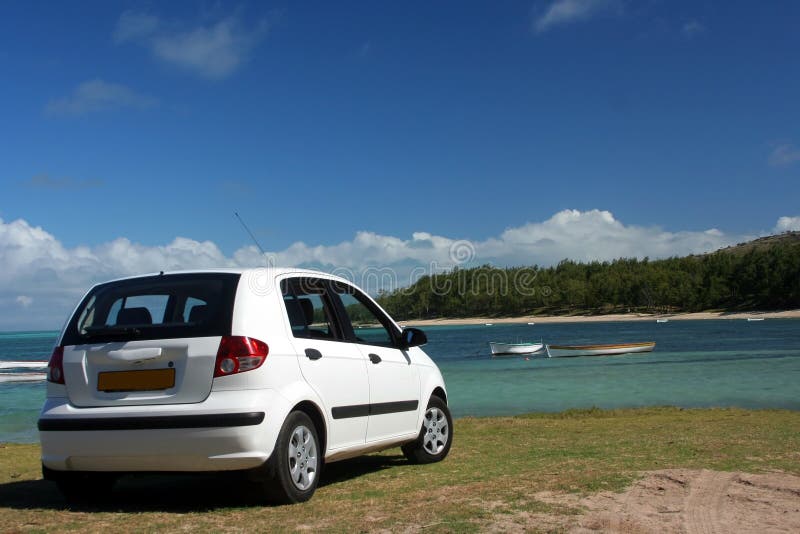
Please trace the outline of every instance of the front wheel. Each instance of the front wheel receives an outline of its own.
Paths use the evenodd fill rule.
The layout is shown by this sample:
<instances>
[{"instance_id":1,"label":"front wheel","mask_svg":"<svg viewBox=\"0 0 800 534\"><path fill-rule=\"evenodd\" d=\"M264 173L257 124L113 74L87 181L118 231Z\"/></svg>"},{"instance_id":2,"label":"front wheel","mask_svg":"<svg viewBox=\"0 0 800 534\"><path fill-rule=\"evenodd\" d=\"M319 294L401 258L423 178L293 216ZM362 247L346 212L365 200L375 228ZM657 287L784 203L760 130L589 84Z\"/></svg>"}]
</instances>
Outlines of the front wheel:
<instances>
[{"instance_id":1,"label":"front wheel","mask_svg":"<svg viewBox=\"0 0 800 534\"><path fill-rule=\"evenodd\" d=\"M307 501L313 495L318 484L322 459L316 428L309 416L302 411L295 411L288 416L279 434L275 448L267 464L269 475L263 485L268 498L277 503L289 504Z\"/></svg>"},{"instance_id":2,"label":"front wheel","mask_svg":"<svg viewBox=\"0 0 800 534\"><path fill-rule=\"evenodd\" d=\"M453 424L450 412L444 401L438 397L432 395L426 410L419 436L415 441L403 446L402 450L407 459L412 463L421 464L437 462L443 460L447 455L451 447L453 436Z\"/></svg>"}]
</instances>

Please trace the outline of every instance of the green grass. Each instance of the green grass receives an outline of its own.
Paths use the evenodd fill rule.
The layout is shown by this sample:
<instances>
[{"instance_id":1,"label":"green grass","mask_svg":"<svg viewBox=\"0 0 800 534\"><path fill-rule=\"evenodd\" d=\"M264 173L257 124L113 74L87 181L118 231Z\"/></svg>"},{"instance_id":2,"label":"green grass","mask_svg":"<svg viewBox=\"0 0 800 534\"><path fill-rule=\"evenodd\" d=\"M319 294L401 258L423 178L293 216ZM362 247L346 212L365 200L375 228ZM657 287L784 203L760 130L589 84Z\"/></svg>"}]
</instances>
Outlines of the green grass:
<instances>
[{"instance_id":1,"label":"green grass","mask_svg":"<svg viewBox=\"0 0 800 534\"><path fill-rule=\"evenodd\" d=\"M53 485L40 479L38 445L0 445L0 531L204 530L263 530L278 531L312 530L344 531L397 530L427 526L442 531L473 531L499 520L513 521L521 513L569 516L580 512L573 507L552 505L536 499L536 493L544 490L586 494L604 490L621 491L643 471L678 467L755 472L779 470L800 475L800 412L726 409L684 410L673 407L614 411L588 410L498 418L466 418L455 421L454 447L445 462L424 466L408 465L396 449L328 466L316 495L309 503L293 506L261 506L252 488L235 477L151 477L122 479L110 504L88 509L68 509Z\"/></svg>"}]
</instances>

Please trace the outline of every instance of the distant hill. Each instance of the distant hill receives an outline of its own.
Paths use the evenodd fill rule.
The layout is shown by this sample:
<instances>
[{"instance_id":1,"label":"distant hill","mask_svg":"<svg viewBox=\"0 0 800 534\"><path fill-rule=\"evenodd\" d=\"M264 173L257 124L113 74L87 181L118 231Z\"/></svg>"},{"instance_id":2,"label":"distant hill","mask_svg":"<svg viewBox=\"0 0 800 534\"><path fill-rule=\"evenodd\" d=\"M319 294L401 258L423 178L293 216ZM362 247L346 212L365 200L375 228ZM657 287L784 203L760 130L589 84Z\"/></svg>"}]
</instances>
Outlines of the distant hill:
<instances>
[{"instance_id":1,"label":"distant hill","mask_svg":"<svg viewBox=\"0 0 800 534\"><path fill-rule=\"evenodd\" d=\"M734 254L745 254L753 250L765 250L780 245L796 245L800 244L800 231L788 231L780 234L761 237L754 240L723 248L714 252L722 252Z\"/></svg>"},{"instance_id":2,"label":"distant hill","mask_svg":"<svg viewBox=\"0 0 800 534\"><path fill-rule=\"evenodd\" d=\"M800 232L794 231L760 238L705 254L656 260L624 258L611 261L577 262L566 259L552 267L536 266L500 268L487 265L424 276L411 286L380 295L378 300L392 315L401 320L418 318L527 316L540 314L559 315L634 312L662 313L684 311L726 310L730 311L792 309L800 308Z\"/></svg>"}]
</instances>

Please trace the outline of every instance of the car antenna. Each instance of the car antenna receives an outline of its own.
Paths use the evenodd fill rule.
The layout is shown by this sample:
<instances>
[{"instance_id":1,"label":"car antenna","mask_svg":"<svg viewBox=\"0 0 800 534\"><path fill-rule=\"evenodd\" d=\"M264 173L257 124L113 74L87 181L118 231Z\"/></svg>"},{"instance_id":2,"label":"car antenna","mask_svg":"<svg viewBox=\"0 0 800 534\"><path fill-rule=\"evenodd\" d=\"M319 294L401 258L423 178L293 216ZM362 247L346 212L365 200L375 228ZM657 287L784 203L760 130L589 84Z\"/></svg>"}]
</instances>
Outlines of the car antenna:
<instances>
[{"instance_id":1,"label":"car antenna","mask_svg":"<svg viewBox=\"0 0 800 534\"><path fill-rule=\"evenodd\" d=\"M234 212L235 217L237 218L242 226L248 234L258 248L262 255L266 257L266 253L259 243L254 235L250 230L238 213L239 212Z\"/></svg>"}]
</instances>

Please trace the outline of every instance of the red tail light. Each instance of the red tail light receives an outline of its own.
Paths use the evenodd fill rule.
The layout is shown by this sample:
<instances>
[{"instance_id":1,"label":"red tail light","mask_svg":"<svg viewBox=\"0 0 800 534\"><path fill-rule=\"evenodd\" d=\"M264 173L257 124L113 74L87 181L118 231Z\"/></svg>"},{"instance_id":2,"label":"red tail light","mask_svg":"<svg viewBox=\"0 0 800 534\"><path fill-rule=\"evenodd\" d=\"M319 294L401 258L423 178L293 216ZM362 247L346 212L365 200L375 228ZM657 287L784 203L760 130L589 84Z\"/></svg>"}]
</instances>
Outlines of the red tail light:
<instances>
[{"instance_id":1,"label":"red tail light","mask_svg":"<svg viewBox=\"0 0 800 534\"><path fill-rule=\"evenodd\" d=\"M214 377L226 376L256 369L262 365L268 354L269 349L267 344L257 339L241 336L224 336L221 340L217 354L214 372Z\"/></svg>"},{"instance_id":2,"label":"red tail light","mask_svg":"<svg viewBox=\"0 0 800 534\"><path fill-rule=\"evenodd\" d=\"M59 384L65 384L63 366L63 347L58 346L53 349L52 354L48 363L47 381Z\"/></svg>"}]
</instances>

